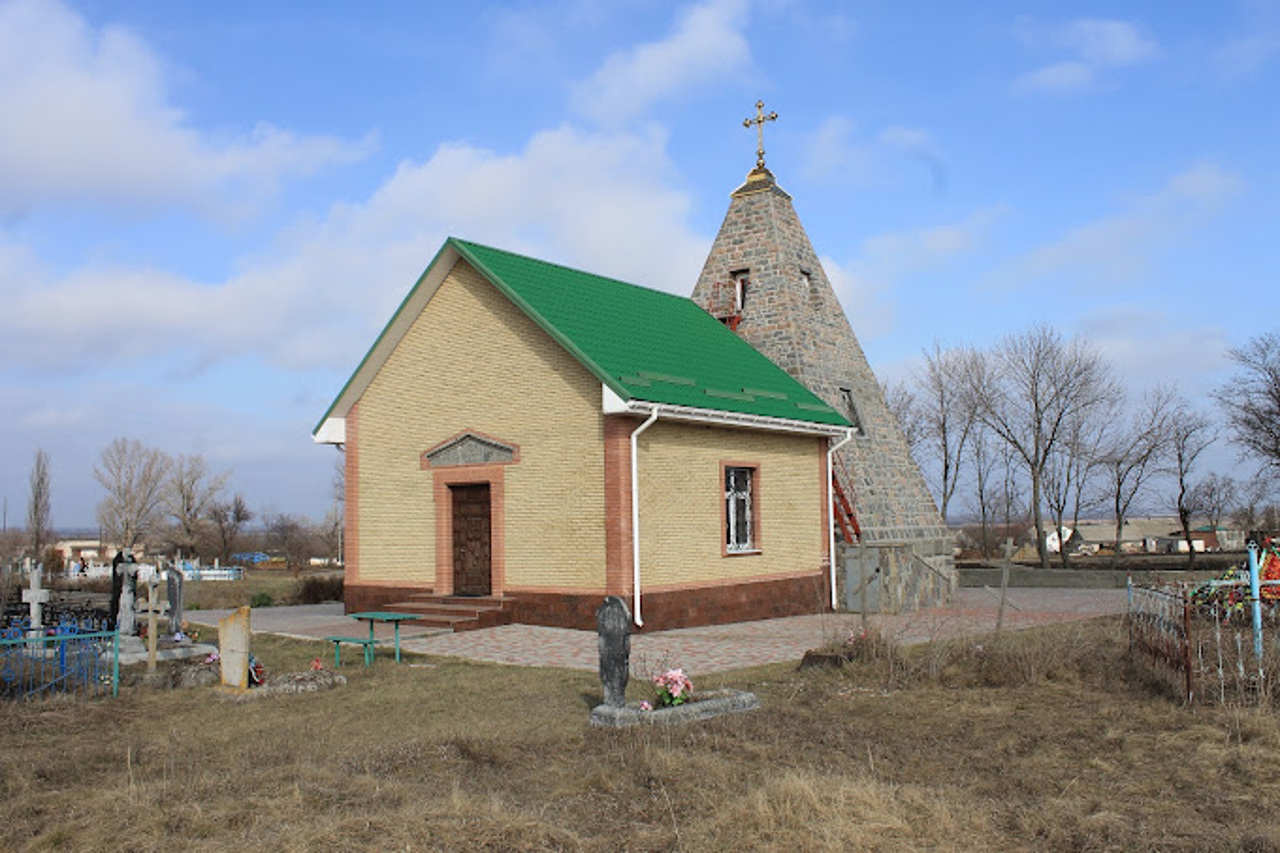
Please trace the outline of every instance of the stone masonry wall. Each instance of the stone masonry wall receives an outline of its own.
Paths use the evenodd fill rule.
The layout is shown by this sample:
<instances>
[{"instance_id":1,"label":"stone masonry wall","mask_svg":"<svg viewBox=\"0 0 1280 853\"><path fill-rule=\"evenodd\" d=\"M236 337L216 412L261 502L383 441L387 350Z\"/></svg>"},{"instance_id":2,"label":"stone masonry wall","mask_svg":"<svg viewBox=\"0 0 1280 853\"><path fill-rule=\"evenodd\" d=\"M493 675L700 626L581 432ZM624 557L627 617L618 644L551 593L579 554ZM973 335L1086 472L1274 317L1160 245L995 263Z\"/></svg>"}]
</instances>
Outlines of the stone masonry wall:
<instances>
[{"instance_id":1,"label":"stone masonry wall","mask_svg":"<svg viewBox=\"0 0 1280 853\"><path fill-rule=\"evenodd\" d=\"M737 333L845 416L851 416L842 388L850 390L860 434L837 455L854 493L855 509L867 544L904 544L932 570L912 560L891 560L881 607L892 610L909 609L948 597L955 583L950 536L844 312L793 207L791 197L776 184L768 170L757 170L731 197L730 206L691 298L712 314L723 314L725 285L738 270L749 270L749 281ZM937 575L948 580L939 586ZM935 578L915 577L923 572Z\"/></svg>"}]
</instances>

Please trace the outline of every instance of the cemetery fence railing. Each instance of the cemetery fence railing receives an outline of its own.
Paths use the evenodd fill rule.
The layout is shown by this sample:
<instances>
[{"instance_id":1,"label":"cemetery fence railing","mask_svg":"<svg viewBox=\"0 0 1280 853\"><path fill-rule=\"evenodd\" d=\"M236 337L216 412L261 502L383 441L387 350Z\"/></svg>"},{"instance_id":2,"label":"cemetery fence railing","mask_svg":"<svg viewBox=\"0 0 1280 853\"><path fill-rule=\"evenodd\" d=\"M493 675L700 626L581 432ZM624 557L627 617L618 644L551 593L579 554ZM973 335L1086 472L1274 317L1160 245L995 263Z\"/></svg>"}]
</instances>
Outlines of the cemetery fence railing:
<instances>
[{"instance_id":1,"label":"cemetery fence railing","mask_svg":"<svg viewBox=\"0 0 1280 853\"><path fill-rule=\"evenodd\" d=\"M8 699L35 699L57 694L70 694L87 697L118 696L120 634L116 631L90 631L73 624L64 624L53 627L32 629L26 620L18 620L0 632L0 697Z\"/></svg>"},{"instance_id":2,"label":"cemetery fence railing","mask_svg":"<svg viewBox=\"0 0 1280 853\"><path fill-rule=\"evenodd\" d=\"M1131 577L1128 582L1127 624L1130 651L1140 653L1152 666L1154 674L1177 678L1185 702L1214 698L1225 703L1229 691L1251 697L1267 693L1268 664L1263 625L1263 608L1267 606L1273 618L1280 615L1280 581L1261 580L1257 549L1251 545L1248 553L1248 578L1211 580L1199 583L1135 584Z\"/></svg>"}]
</instances>

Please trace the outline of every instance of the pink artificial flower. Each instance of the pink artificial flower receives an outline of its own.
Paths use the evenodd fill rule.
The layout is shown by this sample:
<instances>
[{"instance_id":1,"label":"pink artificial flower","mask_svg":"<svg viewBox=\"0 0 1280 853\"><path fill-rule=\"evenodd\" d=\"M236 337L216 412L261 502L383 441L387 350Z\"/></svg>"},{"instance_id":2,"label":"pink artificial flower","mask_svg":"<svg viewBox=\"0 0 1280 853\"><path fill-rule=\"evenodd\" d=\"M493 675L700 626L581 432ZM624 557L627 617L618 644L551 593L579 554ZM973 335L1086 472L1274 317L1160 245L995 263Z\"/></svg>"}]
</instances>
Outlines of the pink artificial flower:
<instances>
[{"instance_id":1,"label":"pink artificial flower","mask_svg":"<svg viewBox=\"0 0 1280 853\"><path fill-rule=\"evenodd\" d=\"M651 703L646 700L641 702L639 707L641 711L651 711L652 707Z\"/></svg>"}]
</instances>

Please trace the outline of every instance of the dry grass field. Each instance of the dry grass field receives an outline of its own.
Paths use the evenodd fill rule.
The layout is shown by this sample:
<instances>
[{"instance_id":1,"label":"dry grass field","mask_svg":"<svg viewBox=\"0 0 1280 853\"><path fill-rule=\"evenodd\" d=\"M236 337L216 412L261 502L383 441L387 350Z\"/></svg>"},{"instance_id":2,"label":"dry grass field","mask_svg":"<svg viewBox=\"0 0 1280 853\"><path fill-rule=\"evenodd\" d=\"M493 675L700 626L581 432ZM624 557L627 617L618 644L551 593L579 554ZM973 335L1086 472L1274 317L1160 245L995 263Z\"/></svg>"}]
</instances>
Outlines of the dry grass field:
<instances>
[{"instance_id":1,"label":"dry grass field","mask_svg":"<svg viewBox=\"0 0 1280 853\"><path fill-rule=\"evenodd\" d=\"M757 691L765 709L677 728L594 731L585 722L599 695L599 683L590 673L495 666L409 656L405 665L343 666L350 683L334 691L234 702L208 689L168 690L126 685L117 700L0 704L0 847L16 850L881 850L1280 850L1280 722L1273 711L1241 707L1184 707L1153 690L1126 662L1123 624L1108 620L903 651L885 646L840 669L782 665L728 674L697 687L728 685ZM259 635L254 652L274 671L302 671L326 647Z\"/></svg>"}]
</instances>

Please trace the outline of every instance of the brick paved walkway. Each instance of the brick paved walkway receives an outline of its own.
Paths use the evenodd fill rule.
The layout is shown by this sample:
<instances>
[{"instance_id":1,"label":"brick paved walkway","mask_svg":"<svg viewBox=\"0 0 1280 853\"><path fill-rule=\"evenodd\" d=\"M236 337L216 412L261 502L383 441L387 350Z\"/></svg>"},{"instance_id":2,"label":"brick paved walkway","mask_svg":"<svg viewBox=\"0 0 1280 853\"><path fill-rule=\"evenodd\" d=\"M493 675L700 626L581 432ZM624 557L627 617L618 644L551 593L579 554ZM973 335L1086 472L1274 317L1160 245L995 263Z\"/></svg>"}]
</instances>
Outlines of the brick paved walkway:
<instances>
[{"instance_id":1,"label":"brick paved walkway","mask_svg":"<svg viewBox=\"0 0 1280 853\"><path fill-rule=\"evenodd\" d=\"M697 675L786 661L799 661L805 652L831 639L841 639L862 624L857 614L820 614L815 615L637 634L632 638L632 661L638 672L676 664ZM599 665L595 632L522 625L513 625L480 631L438 635L403 641L403 647L412 651L525 666L553 666L594 671ZM981 589L961 589L950 606L896 616L873 616L868 620L888 636L905 645L984 633L995 627L999 593ZM1011 630L1125 612L1125 590L1011 589L1004 625Z\"/></svg>"},{"instance_id":2,"label":"brick paved walkway","mask_svg":"<svg viewBox=\"0 0 1280 853\"><path fill-rule=\"evenodd\" d=\"M632 659L639 673L677 664L695 676L776 662L799 661L805 651L842 638L862 624L857 614L821 614L815 615L639 634L633 636ZM515 665L561 667L593 671L597 668L597 649L595 632L526 625L514 625L469 632L429 634L406 623L402 629L402 648L409 651ZM905 645L984 633L994 628L999 593L985 589L960 589L951 605L898 616L872 616L868 620L888 636ZM1015 629L1125 612L1125 590L1010 589L1005 626ZM309 606L263 608L252 611L253 630L311 639L366 630L343 615L341 603ZM196 611L189 614L190 620L212 625L229 611ZM378 626L379 640L390 641L391 626Z\"/></svg>"}]
</instances>

